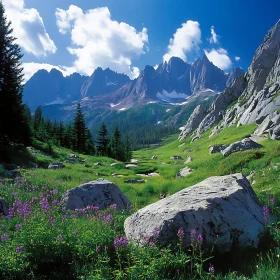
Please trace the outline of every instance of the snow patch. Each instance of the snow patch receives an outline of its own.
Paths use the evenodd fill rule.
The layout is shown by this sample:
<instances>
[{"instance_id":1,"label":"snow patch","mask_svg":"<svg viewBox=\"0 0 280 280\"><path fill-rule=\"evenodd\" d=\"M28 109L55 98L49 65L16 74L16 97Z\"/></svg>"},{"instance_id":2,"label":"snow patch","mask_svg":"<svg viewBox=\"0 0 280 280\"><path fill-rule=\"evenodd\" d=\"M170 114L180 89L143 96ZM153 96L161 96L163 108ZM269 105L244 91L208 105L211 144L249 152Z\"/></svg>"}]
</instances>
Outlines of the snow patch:
<instances>
[{"instance_id":1,"label":"snow patch","mask_svg":"<svg viewBox=\"0 0 280 280\"><path fill-rule=\"evenodd\" d=\"M121 102L120 102L117 104L110 103L110 107L113 108L111 107L115 107L121 104Z\"/></svg>"},{"instance_id":2,"label":"snow patch","mask_svg":"<svg viewBox=\"0 0 280 280\"><path fill-rule=\"evenodd\" d=\"M119 111L123 111L127 108L122 108L120 109L119 110Z\"/></svg>"},{"instance_id":3,"label":"snow patch","mask_svg":"<svg viewBox=\"0 0 280 280\"><path fill-rule=\"evenodd\" d=\"M172 109L166 109L166 112L168 112Z\"/></svg>"},{"instance_id":4,"label":"snow patch","mask_svg":"<svg viewBox=\"0 0 280 280\"><path fill-rule=\"evenodd\" d=\"M164 89L161 93L159 92L156 94L157 98L161 99L165 101L168 101L174 99L185 99L189 97L187 94L182 93L178 93L175 91L170 92L170 93L165 90Z\"/></svg>"},{"instance_id":5,"label":"snow patch","mask_svg":"<svg viewBox=\"0 0 280 280\"><path fill-rule=\"evenodd\" d=\"M185 127L183 126L184 127L180 127L179 130L182 131L183 131Z\"/></svg>"},{"instance_id":6,"label":"snow patch","mask_svg":"<svg viewBox=\"0 0 280 280\"><path fill-rule=\"evenodd\" d=\"M106 82L106 86L117 85L118 84L115 80L115 82L108 81L108 77L106 76L105 75Z\"/></svg>"}]
</instances>

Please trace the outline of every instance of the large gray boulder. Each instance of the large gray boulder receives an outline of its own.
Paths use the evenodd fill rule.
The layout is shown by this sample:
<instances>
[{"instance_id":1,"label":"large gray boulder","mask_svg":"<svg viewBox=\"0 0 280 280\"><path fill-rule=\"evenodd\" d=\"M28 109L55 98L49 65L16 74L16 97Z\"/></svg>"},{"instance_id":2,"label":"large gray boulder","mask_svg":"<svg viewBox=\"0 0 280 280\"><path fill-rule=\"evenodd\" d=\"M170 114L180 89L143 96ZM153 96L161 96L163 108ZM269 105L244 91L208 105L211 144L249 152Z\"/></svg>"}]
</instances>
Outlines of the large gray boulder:
<instances>
[{"instance_id":1,"label":"large gray boulder","mask_svg":"<svg viewBox=\"0 0 280 280\"><path fill-rule=\"evenodd\" d=\"M269 135L272 140L280 140L280 124L274 127L274 128L269 131Z\"/></svg>"},{"instance_id":2,"label":"large gray boulder","mask_svg":"<svg viewBox=\"0 0 280 280\"><path fill-rule=\"evenodd\" d=\"M122 210L127 208L132 205L127 198L115 184L107 180L103 179L97 179L99 180L92 181L67 191L62 198L62 203L66 209L74 210L77 209L82 209L92 205L97 206L102 210L116 203L118 209Z\"/></svg>"},{"instance_id":3,"label":"large gray boulder","mask_svg":"<svg viewBox=\"0 0 280 280\"><path fill-rule=\"evenodd\" d=\"M221 150L222 155L224 156L228 156L233 153L235 152L247 150L254 149L260 149L262 146L259 144L253 141L249 138L246 138L242 140L231 144L226 148L223 150Z\"/></svg>"},{"instance_id":4,"label":"large gray boulder","mask_svg":"<svg viewBox=\"0 0 280 280\"><path fill-rule=\"evenodd\" d=\"M222 144L223 145L218 145L210 146L209 148L209 152L210 154L214 154L220 152L226 148L228 147L228 145Z\"/></svg>"},{"instance_id":5,"label":"large gray boulder","mask_svg":"<svg viewBox=\"0 0 280 280\"><path fill-rule=\"evenodd\" d=\"M1 214L5 216L7 216L9 212L8 206L5 200L1 197L0 198L0 217L1 215Z\"/></svg>"},{"instance_id":6,"label":"large gray boulder","mask_svg":"<svg viewBox=\"0 0 280 280\"><path fill-rule=\"evenodd\" d=\"M142 241L141 237L157 239L161 245L166 246L176 243L178 239L177 234L179 228L182 228L185 234L184 241L187 247L191 245L191 231L195 230L197 234L202 234L204 240L203 245L205 249L214 247L214 250L220 253L230 252L235 246L248 247L257 247L261 237L265 230L265 222L263 209L263 205L261 204L247 179L241 174L234 174L232 175L211 177L191 187L186 188L168 197L141 209L126 219L124 224L126 237L134 242Z\"/></svg>"}]
</instances>

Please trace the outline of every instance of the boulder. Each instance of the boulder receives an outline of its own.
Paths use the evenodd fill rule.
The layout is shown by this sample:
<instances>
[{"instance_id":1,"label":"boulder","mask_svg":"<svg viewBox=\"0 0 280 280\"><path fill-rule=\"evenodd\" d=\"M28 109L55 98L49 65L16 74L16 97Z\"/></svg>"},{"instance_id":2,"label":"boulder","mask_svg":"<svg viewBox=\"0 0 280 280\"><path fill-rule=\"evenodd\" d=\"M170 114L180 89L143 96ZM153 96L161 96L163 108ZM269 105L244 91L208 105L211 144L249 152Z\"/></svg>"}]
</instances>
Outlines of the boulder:
<instances>
[{"instance_id":1,"label":"boulder","mask_svg":"<svg viewBox=\"0 0 280 280\"><path fill-rule=\"evenodd\" d=\"M145 183L145 180L141 179L140 180L138 179L128 179L123 181L125 182L123 183L133 183L131 184L136 183Z\"/></svg>"},{"instance_id":2,"label":"boulder","mask_svg":"<svg viewBox=\"0 0 280 280\"><path fill-rule=\"evenodd\" d=\"M157 239L160 244L164 246L175 244L178 240L177 234L180 227L185 232L184 241L186 246L190 246L191 242L191 232L196 231L196 238L198 234L202 234L203 240L203 249L210 249L214 246L215 251L221 253L229 252L235 247L257 247L261 237L265 230L265 224L263 206L259 200L247 179L241 174L234 174L232 175L211 177L191 187L186 188L168 197L141 209L126 219L124 225L126 237L131 241L141 242L141 236L149 237L153 239ZM272 220L272 218L267 216L268 220Z\"/></svg>"},{"instance_id":3,"label":"boulder","mask_svg":"<svg viewBox=\"0 0 280 280\"><path fill-rule=\"evenodd\" d=\"M210 146L209 149L209 153L212 154L220 152L226 148L227 148L228 145L226 145L222 144L224 145L220 145Z\"/></svg>"},{"instance_id":4,"label":"boulder","mask_svg":"<svg viewBox=\"0 0 280 280\"><path fill-rule=\"evenodd\" d=\"M7 171L3 174L5 174L5 177L10 178L14 178L21 177L21 173L19 171L15 170L8 170L10 171Z\"/></svg>"},{"instance_id":5,"label":"boulder","mask_svg":"<svg viewBox=\"0 0 280 280\"><path fill-rule=\"evenodd\" d=\"M137 168L138 166L139 165L131 164L127 164L126 166L125 164L125 168L130 169Z\"/></svg>"},{"instance_id":6,"label":"boulder","mask_svg":"<svg viewBox=\"0 0 280 280\"><path fill-rule=\"evenodd\" d=\"M182 160L182 157L180 156L171 156L170 159L177 160Z\"/></svg>"},{"instance_id":7,"label":"boulder","mask_svg":"<svg viewBox=\"0 0 280 280\"><path fill-rule=\"evenodd\" d=\"M4 199L0 197L0 216L1 218L1 214L5 216L7 216L9 212L9 209L7 204Z\"/></svg>"},{"instance_id":8,"label":"boulder","mask_svg":"<svg viewBox=\"0 0 280 280\"><path fill-rule=\"evenodd\" d=\"M192 160L191 156L188 156L185 162L185 164L187 164L192 161Z\"/></svg>"},{"instance_id":9,"label":"boulder","mask_svg":"<svg viewBox=\"0 0 280 280\"><path fill-rule=\"evenodd\" d=\"M194 136L191 141L191 142L195 142L195 141L199 140L200 137L198 136Z\"/></svg>"},{"instance_id":10,"label":"boulder","mask_svg":"<svg viewBox=\"0 0 280 280\"><path fill-rule=\"evenodd\" d=\"M68 163L75 164L75 160L72 159L68 160L68 159L63 162Z\"/></svg>"},{"instance_id":11,"label":"boulder","mask_svg":"<svg viewBox=\"0 0 280 280\"><path fill-rule=\"evenodd\" d=\"M130 162L133 163L138 163L140 161L137 159L131 159Z\"/></svg>"},{"instance_id":12,"label":"boulder","mask_svg":"<svg viewBox=\"0 0 280 280\"><path fill-rule=\"evenodd\" d=\"M51 163L48 167L48 169L61 169L65 167L62 163L58 162L54 163Z\"/></svg>"},{"instance_id":13,"label":"boulder","mask_svg":"<svg viewBox=\"0 0 280 280\"><path fill-rule=\"evenodd\" d=\"M152 156L151 158L152 160L156 160L157 158L157 156Z\"/></svg>"},{"instance_id":14,"label":"boulder","mask_svg":"<svg viewBox=\"0 0 280 280\"><path fill-rule=\"evenodd\" d=\"M98 162L94 163L94 166L102 166L102 163Z\"/></svg>"},{"instance_id":15,"label":"boulder","mask_svg":"<svg viewBox=\"0 0 280 280\"><path fill-rule=\"evenodd\" d=\"M262 147L261 145L253 141L249 138L246 138L244 139L231 144L226 148L223 150L221 150L221 152L223 155L224 156L228 156L233 153L235 152L247 150L252 149L258 149Z\"/></svg>"},{"instance_id":16,"label":"boulder","mask_svg":"<svg viewBox=\"0 0 280 280\"><path fill-rule=\"evenodd\" d=\"M109 165L112 166L122 166L124 164L120 162L116 162Z\"/></svg>"},{"instance_id":17,"label":"boulder","mask_svg":"<svg viewBox=\"0 0 280 280\"><path fill-rule=\"evenodd\" d=\"M188 167L184 167L186 168L181 169L179 172L176 176L178 178L182 178L187 176L192 173L193 169Z\"/></svg>"},{"instance_id":18,"label":"boulder","mask_svg":"<svg viewBox=\"0 0 280 280\"><path fill-rule=\"evenodd\" d=\"M78 209L82 209L92 205L97 206L102 210L116 203L118 209L122 210L127 208L132 205L127 198L115 184L107 180L103 179L99 179L81 185L75 188L68 190L62 197L62 205L67 209L73 210Z\"/></svg>"},{"instance_id":19,"label":"boulder","mask_svg":"<svg viewBox=\"0 0 280 280\"><path fill-rule=\"evenodd\" d=\"M75 154L68 154L67 157L70 158L74 159L79 158L79 156Z\"/></svg>"}]
</instances>

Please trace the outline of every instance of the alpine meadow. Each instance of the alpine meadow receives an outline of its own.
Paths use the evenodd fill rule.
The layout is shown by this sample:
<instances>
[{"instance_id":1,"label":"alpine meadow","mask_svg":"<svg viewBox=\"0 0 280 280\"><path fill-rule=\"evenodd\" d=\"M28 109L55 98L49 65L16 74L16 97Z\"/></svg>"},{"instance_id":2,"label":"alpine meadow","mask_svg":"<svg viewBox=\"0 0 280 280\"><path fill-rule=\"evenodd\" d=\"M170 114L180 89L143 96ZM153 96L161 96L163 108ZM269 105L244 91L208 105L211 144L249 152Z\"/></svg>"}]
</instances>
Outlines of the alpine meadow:
<instances>
[{"instance_id":1,"label":"alpine meadow","mask_svg":"<svg viewBox=\"0 0 280 280\"><path fill-rule=\"evenodd\" d=\"M136 280L200 279L207 280L275 280L280 279L280 48L280 3L274 0L262 1L177 1L98 1L59 0L55 1L12 0L0 0L0 279L52 279L95 280L99 279Z\"/></svg>"}]
</instances>

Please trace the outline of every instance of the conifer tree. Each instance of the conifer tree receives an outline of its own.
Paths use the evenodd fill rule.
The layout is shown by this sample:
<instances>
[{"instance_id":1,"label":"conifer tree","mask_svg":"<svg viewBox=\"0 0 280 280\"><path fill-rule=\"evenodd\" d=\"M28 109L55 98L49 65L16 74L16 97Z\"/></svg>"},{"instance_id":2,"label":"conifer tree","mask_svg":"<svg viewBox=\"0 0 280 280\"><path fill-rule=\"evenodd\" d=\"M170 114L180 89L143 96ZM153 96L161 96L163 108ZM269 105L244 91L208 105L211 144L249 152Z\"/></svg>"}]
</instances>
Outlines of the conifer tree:
<instances>
[{"instance_id":1,"label":"conifer tree","mask_svg":"<svg viewBox=\"0 0 280 280\"><path fill-rule=\"evenodd\" d=\"M107 128L105 124L103 122L98 132L97 140L96 141L97 147L97 151L99 155L103 156L107 156L108 154L108 149L109 141Z\"/></svg>"},{"instance_id":2,"label":"conifer tree","mask_svg":"<svg viewBox=\"0 0 280 280\"><path fill-rule=\"evenodd\" d=\"M30 140L29 130L24 115L24 111L22 103L22 89L23 77L21 63L20 61L22 57L21 50L18 44L15 43L16 38L12 36L13 29L11 27L11 22L6 19L4 6L1 0L0 2L0 101L0 146L6 146L12 143L18 143L29 144Z\"/></svg>"},{"instance_id":3,"label":"conifer tree","mask_svg":"<svg viewBox=\"0 0 280 280\"><path fill-rule=\"evenodd\" d=\"M86 132L86 143L85 152L88 154L94 155L95 153L94 142L92 138L92 135L89 129L87 127Z\"/></svg>"},{"instance_id":4,"label":"conifer tree","mask_svg":"<svg viewBox=\"0 0 280 280\"><path fill-rule=\"evenodd\" d=\"M124 150L124 155L125 161L130 161L132 157L132 149L129 137L127 135L126 138Z\"/></svg>"},{"instance_id":5,"label":"conifer tree","mask_svg":"<svg viewBox=\"0 0 280 280\"><path fill-rule=\"evenodd\" d=\"M124 158L123 144L121 140L121 133L118 127L117 126L113 134L110 144L110 156L114 158L119 160L123 160Z\"/></svg>"},{"instance_id":6,"label":"conifer tree","mask_svg":"<svg viewBox=\"0 0 280 280\"><path fill-rule=\"evenodd\" d=\"M84 120L84 116L81 109L81 104L79 103L78 102L76 114L74 121L74 149L77 151L81 152L85 152L86 144L86 125Z\"/></svg>"}]
</instances>

